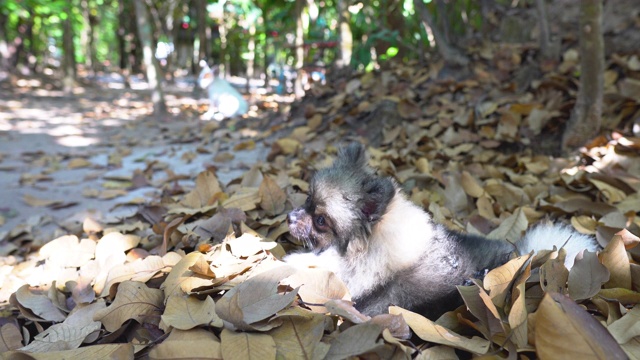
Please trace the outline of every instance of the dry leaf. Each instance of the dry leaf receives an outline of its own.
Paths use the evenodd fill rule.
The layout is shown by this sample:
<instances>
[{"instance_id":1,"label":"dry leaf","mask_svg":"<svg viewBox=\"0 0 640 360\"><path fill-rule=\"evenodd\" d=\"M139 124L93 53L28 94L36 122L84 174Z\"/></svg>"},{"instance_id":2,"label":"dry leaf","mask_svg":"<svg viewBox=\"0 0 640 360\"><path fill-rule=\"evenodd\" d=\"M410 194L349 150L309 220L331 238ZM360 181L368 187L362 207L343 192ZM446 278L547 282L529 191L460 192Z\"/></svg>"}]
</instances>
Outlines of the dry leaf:
<instances>
[{"instance_id":1,"label":"dry leaf","mask_svg":"<svg viewBox=\"0 0 640 360\"><path fill-rule=\"evenodd\" d=\"M227 292L216 304L216 312L221 319L228 322L237 329L244 330L248 330L255 329L250 325L268 318L292 303L297 294L297 289L288 293L282 294L278 294L278 285L280 281L295 272L295 269L289 266L282 266L266 271L248 279Z\"/></svg>"},{"instance_id":2,"label":"dry leaf","mask_svg":"<svg viewBox=\"0 0 640 360\"><path fill-rule=\"evenodd\" d=\"M449 346L479 355L486 354L491 344L488 340L482 339L478 337L466 338L437 324L430 320L420 315L398 307L392 306L389 312L392 314L398 314L402 315L409 326L414 332L419 337L423 340L435 343Z\"/></svg>"},{"instance_id":3,"label":"dry leaf","mask_svg":"<svg viewBox=\"0 0 640 360\"><path fill-rule=\"evenodd\" d=\"M174 329L164 341L151 349L148 356L153 359L185 359L189 358L206 359L222 359L221 343L212 332L201 329L196 329L185 331Z\"/></svg>"},{"instance_id":4,"label":"dry leaf","mask_svg":"<svg viewBox=\"0 0 640 360\"><path fill-rule=\"evenodd\" d=\"M596 295L600 290L603 284L609 280L610 274L606 267L600 263L596 254L585 250L577 255L575 261L574 265L569 273L568 280L568 293L571 298L577 301L590 298Z\"/></svg>"},{"instance_id":5,"label":"dry leaf","mask_svg":"<svg viewBox=\"0 0 640 360\"><path fill-rule=\"evenodd\" d=\"M287 198L285 192L279 187L275 181L268 176L265 176L259 188L260 206L269 216L274 216L280 214L284 211Z\"/></svg>"},{"instance_id":6,"label":"dry leaf","mask_svg":"<svg viewBox=\"0 0 640 360\"><path fill-rule=\"evenodd\" d=\"M365 324L354 325L343 332L331 342L331 347L326 355L325 359L329 360L334 359L339 360L348 358L354 356L364 354L373 350L382 343L379 339L381 333L383 329L378 325L370 323L363 323Z\"/></svg>"},{"instance_id":7,"label":"dry leaf","mask_svg":"<svg viewBox=\"0 0 640 360\"><path fill-rule=\"evenodd\" d=\"M215 304L212 298L207 296L203 301L191 296L174 295L168 298L164 312L161 317L164 324L180 330L188 330L200 326L207 326L222 327L222 320L215 314Z\"/></svg>"},{"instance_id":8,"label":"dry leaf","mask_svg":"<svg viewBox=\"0 0 640 360\"><path fill-rule=\"evenodd\" d=\"M148 288L144 283L131 281L125 281L118 286L118 290L114 301L106 308L95 313L93 319L102 323L107 331L113 332L119 329L125 321L132 319L140 323L158 323L161 310L163 306L163 291L156 289Z\"/></svg>"},{"instance_id":9,"label":"dry leaf","mask_svg":"<svg viewBox=\"0 0 640 360\"><path fill-rule=\"evenodd\" d=\"M231 331L225 328L220 335L221 339L222 358L227 359L253 359L257 360L268 359L276 359L276 345L271 335L242 332L237 332Z\"/></svg>"},{"instance_id":10,"label":"dry leaf","mask_svg":"<svg viewBox=\"0 0 640 360\"><path fill-rule=\"evenodd\" d=\"M609 280L604 285L605 288L618 288L631 289L631 273L628 256L624 244L622 236L616 234L603 250L599 254L600 262L609 270L610 276Z\"/></svg>"},{"instance_id":11,"label":"dry leaf","mask_svg":"<svg viewBox=\"0 0 640 360\"><path fill-rule=\"evenodd\" d=\"M567 297L563 295L550 293L544 297L536 313L535 330L536 353L542 359L626 359L626 356L620 347L613 338L599 322Z\"/></svg>"}]
</instances>

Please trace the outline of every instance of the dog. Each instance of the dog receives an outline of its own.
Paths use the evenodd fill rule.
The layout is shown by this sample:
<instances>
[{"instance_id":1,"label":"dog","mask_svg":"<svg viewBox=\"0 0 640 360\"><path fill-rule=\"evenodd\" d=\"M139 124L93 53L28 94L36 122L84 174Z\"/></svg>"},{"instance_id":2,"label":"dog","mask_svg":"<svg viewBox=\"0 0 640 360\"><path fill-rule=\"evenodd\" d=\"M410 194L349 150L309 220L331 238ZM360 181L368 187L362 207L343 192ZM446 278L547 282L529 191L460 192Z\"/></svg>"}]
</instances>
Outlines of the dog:
<instances>
[{"instance_id":1,"label":"dog","mask_svg":"<svg viewBox=\"0 0 640 360\"><path fill-rule=\"evenodd\" d=\"M595 250L599 247L594 238L578 233L567 225L553 224L537 225L514 244L507 241L493 240L480 236L456 232L434 222L429 214L408 199L395 181L388 177L378 176L369 165L364 146L359 143L352 143L340 149L332 166L318 171L311 178L308 197L304 205L291 211L287 217L290 233L312 251L287 255L283 260L295 266L318 266L334 272L348 287L356 308L364 314L371 316L386 313L390 305L396 305L434 320L444 313L461 305L462 301L456 287L474 278L482 278L486 272L507 262L513 254L524 254L534 251L563 247L567 251L566 266L571 267L575 257L582 249Z\"/></svg>"}]
</instances>

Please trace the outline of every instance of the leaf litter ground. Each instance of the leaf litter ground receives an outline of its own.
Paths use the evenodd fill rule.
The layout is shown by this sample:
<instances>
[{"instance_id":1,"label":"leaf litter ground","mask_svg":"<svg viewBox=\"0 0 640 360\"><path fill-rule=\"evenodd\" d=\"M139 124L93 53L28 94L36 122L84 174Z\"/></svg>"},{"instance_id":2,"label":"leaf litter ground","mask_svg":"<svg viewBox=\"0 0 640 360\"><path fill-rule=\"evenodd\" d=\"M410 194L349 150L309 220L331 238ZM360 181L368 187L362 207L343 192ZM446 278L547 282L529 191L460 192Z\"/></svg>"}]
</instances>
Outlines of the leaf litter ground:
<instances>
[{"instance_id":1,"label":"leaf litter ground","mask_svg":"<svg viewBox=\"0 0 640 360\"><path fill-rule=\"evenodd\" d=\"M575 63L568 59L518 93L508 80L516 64L505 68L504 60L517 61L522 48L498 46L485 50L470 78L438 79L439 63L426 67L398 65L372 73L346 76L311 90L306 98L292 106L256 97L257 111L254 117L221 123L198 121L203 108L183 94L172 97L173 120L163 124L144 116L150 110L139 94L88 87L79 97L66 98L24 85L0 102L3 144L0 166L3 176L3 193L0 271L2 311L0 346L6 359L27 355L32 358L105 357L296 358L454 358L461 354L511 356L534 353L541 358L640 358L640 272L638 247L640 168L638 160L640 141L632 129L640 110L632 85L638 76L637 57L621 57L609 65L605 119L612 127L583 150L565 157L542 154L552 148L542 139L556 137L575 95ZM596 235L604 249L599 254L584 252L570 272L563 265L563 249L515 258L470 286L459 287L466 305L433 321L392 305L388 314L370 318L359 313L349 301L348 289L332 274L317 268L295 269L277 260L300 246L287 234L286 213L304 201L311 171L330 162L337 143L351 137L369 141L372 164L401 183L413 201L428 209L436 220L457 229L500 239L515 239L531 224L547 217L564 219L582 232Z\"/></svg>"}]
</instances>

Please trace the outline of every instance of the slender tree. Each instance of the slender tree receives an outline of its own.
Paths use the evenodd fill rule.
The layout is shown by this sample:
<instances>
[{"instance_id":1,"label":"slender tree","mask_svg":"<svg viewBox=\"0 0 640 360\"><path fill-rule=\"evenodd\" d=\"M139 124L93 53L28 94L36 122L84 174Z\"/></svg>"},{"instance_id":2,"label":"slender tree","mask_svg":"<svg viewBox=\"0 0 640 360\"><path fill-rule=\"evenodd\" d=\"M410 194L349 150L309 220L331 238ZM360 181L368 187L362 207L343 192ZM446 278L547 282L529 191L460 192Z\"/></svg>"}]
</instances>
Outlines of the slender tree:
<instances>
[{"instance_id":1,"label":"slender tree","mask_svg":"<svg viewBox=\"0 0 640 360\"><path fill-rule=\"evenodd\" d=\"M580 82L576 102L563 136L562 147L565 151L581 146L592 137L600 131L603 99L604 65L604 44L602 30L602 0L582 0L580 8L580 74Z\"/></svg>"},{"instance_id":2,"label":"slender tree","mask_svg":"<svg viewBox=\"0 0 640 360\"><path fill-rule=\"evenodd\" d=\"M152 37L150 17L143 0L134 0L138 31L143 50L143 62L146 69L147 80L150 88L154 114L162 117L166 117L167 111L162 84L162 78L158 63L153 53L153 41Z\"/></svg>"},{"instance_id":3,"label":"slender tree","mask_svg":"<svg viewBox=\"0 0 640 360\"><path fill-rule=\"evenodd\" d=\"M439 53L446 62L452 65L461 66L465 66L469 63L469 59L464 54L454 47L446 40L446 36L444 34L436 25L436 23L423 0L414 0L414 5L415 9L427 30L430 29L434 37L437 48Z\"/></svg>"},{"instance_id":4,"label":"slender tree","mask_svg":"<svg viewBox=\"0 0 640 360\"><path fill-rule=\"evenodd\" d=\"M295 46L295 67L298 73L294 85L294 92L296 97L301 98L305 94L302 83L302 68L304 64L304 35L303 16L305 5L305 0L296 0L295 17L296 21Z\"/></svg>"},{"instance_id":5,"label":"slender tree","mask_svg":"<svg viewBox=\"0 0 640 360\"><path fill-rule=\"evenodd\" d=\"M349 23L350 15L347 5L347 0L337 0L337 6L339 18L339 45L338 49L339 53L337 65L338 68L350 65L353 45L353 37Z\"/></svg>"},{"instance_id":6,"label":"slender tree","mask_svg":"<svg viewBox=\"0 0 640 360\"><path fill-rule=\"evenodd\" d=\"M64 93L71 93L75 84L77 74L76 69L75 52L73 28L71 23L72 9L71 5L67 3L66 12L66 17L63 22L63 53L64 51L63 66L64 75L63 82Z\"/></svg>"}]
</instances>

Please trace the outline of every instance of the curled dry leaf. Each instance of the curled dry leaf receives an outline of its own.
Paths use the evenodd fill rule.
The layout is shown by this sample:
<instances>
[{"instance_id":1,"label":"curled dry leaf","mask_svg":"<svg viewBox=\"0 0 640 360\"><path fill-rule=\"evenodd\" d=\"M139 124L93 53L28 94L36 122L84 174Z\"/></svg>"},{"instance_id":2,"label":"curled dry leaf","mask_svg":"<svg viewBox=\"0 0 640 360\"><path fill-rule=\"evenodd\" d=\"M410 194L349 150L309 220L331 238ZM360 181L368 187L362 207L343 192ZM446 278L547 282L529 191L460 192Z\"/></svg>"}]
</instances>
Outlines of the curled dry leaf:
<instances>
[{"instance_id":1,"label":"curled dry leaf","mask_svg":"<svg viewBox=\"0 0 640 360\"><path fill-rule=\"evenodd\" d=\"M92 304L75 308L65 321L61 323L52 325L44 331L35 336L34 341L19 350L40 353L54 351L71 350L79 347L89 335L100 330L101 326L100 322L93 320L94 314L104 309L106 305L103 300L100 300Z\"/></svg>"},{"instance_id":2,"label":"curled dry leaf","mask_svg":"<svg viewBox=\"0 0 640 360\"><path fill-rule=\"evenodd\" d=\"M162 257L155 255L153 256L149 256L143 259L139 259L127 264L118 265L109 270L107 277L106 283L100 296L107 296L110 292L113 285L129 280L145 283L158 273L170 265L165 264Z\"/></svg>"},{"instance_id":3,"label":"curled dry leaf","mask_svg":"<svg viewBox=\"0 0 640 360\"><path fill-rule=\"evenodd\" d=\"M461 184L466 194L474 198L480 198L485 192L479 182L467 171L463 171L461 175Z\"/></svg>"},{"instance_id":4,"label":"curled dry leaf","mask_svg":"<svg viewBox=\"0 0 640 360\"><path fill-rule=\"evenodd\" d=\"M569 275L569 271L564 264L564 259L562 258L548 259L540 268L540 283L544 292L555 292L563 294L566 294L567 283Z\"/></svg>"},{"instance_id":5,"label":"curled dry leaf","mask_svg":"<svg viewBox=\"0 0 640 360\"><path fill-rule=\"evenodd\" d=\"M184 359L188 358L207 359L221 359L222 357L220 340L211 332L201 329L196 329L185 331L174 329L164 341L151 349L149 353L150 358L155 359Z\"/></svg>"},{"instance_id":6,"label":"curled dry leaf","mask_svg":"<svg viewBox=\"0 0 640 360\"><path fill-rule=\"evenodd\" d=\"M325 358L326 360L339 359L344 359L369 352L373 350L384 342L379 339L383 328L377 324L369 323L363 323L351 327L344 331L331 342L331 346Z\"/></svg>"},{"instance_id":7,"label":"curled dry leaf","mask_svg":"<svg viewBox=\"0 0 640 360\"><path fill-rule=\"evenodd\" d=\"M378 325L384 329L388 330L393 337L397 339L402 339L407 340L411 338L411 331L408 325L404 319L401 315L385 314L381 314L373 317L370 322Z\"/></svg>"},{"instance_id":8,"label":"curled dry leaf","mask_svg":"<svg viewBox=\"0 0 640 360\"><path fill-rule=\"evenodd\" d=\"M511 260L503 265L490 271L485 277L483 283L484 288L489 291L489 294L494 304L499 307L503 307L506 300L506 297L511 283L516 275L532 255L528 254L527 255L521 256Z\"/></svg>"},{"instance_id":9,"label":"curled dry leaf","mask_svg":"<svg viewBox=\"0 0 640 360\"><path fill-rule=\"evenodd\" d=\"M528 226L528 221L525 213L522 208L518 208L514 213L507 218L503 220L499 226L486 236L489 238L499 240L507 240L513 243L522 237L522 235Z\"/></svg>"},{"instance_id":10,"label":"curled dry leaf","mask_svg":"<svg viewBox=\"0 0 640 360\"><path fill-rule=\"evenodd\" d=\"M545 295L536 313L535 328L535 335L536 353L541 359L627 359L626 355L612 336L597 320L567 297L560 294L549 293Z\"/></svg>"},{"instance_id":11,"label":"curled dry leaf","mask_svg":"<svg viewBox=\"0 0 640 360\"><path fill-rule=\"evenodd\" d=\"M92 240L86 239L79 240L75 235L66 235L53 240L42 247L39 252L40 257L47 260L49 264L64 267L79 267L84 265L93 258L96 250L96 242Z\"/></svg>"},{"instance_id":12,"label":"curled dry leaf","mask_svg":"<svg viewBox=\"0 0 640 360\"><path fill-rule=\"evenodd\" d=\"M343 300L331 300L325 303L325 307L330 314L339 316L350 321L355 324L363 323L370 320L370 317L361 313L356 309L351 301Z\"/></svg>"},{"instance_id":13,"label":"curled dry leaf","mask_svg":"<svg viewBox=\"0 0 640 360\"><path fill-rule=\"evenodd\" d=\"M458 290L464 302L470 313L474 315L479 320L478 329L487 338L491 338L493 333L498 332L504 332L500 318L497 314L497 310L491 300L487 301L488 297L485 291L476 284L469 286L457 286Z\"/></svg>"},{"instance_id":14,"label":"curled dry leaf","mask_svg":"<svg viewBox=\"0 0 640 360\"><path fill-rule=\"evenodd\" d=\"M317 304L321 305L326 303L330 300L349 300L348 290L342 281L332 272L326 270L315 268L302 268L297 270L294 274L281 282L295 288L299 288L298 293L302 301L314 311L321 313L326 313L327 309L323 306L316 306L311 304Z\"/></svg>"},{"instance_id":15,"label":"curled dry leaf","mask_svg":"<svg viewBox=\"0 0 640 360\"><path fill-rule=\"evenodd\" d=\"M216 312L220 318L229 323L229 325L237 329L244 330L251 330L255 328L250 325L270 317L291 304L297 295L297 288L293 291L283 294L278 294L278 286L280 281L297 271L292 267L284 265L263 272L241 283L226 293L216 304Z\"/></svg>"},{"instance_id":16,"label":"curled dry leaf","mask_svg":"<svg viewBox=\"0 0 640 360\"><path fill-rule=\"evenodd\" d=\"M118 286L117 294L114 301L106 308L95 313L93 319L102 323L107 331L113 332L119 329L125 321L132 319L142 324L145 323L157 324L159 320L159 316L163 305L163 294L162 290L148 288L144 283L131 281L125 281Z\"/></svg>"},{"instance_id":17,"label":"curled dry leaf","mask_svg":"<svg viewBox=\"0 0 640 360\"><path fill-rule=\"evenodd\" d=\"M50 298L45 295L30 291L29 285L22 285L11 298L11 303L19 308L24 316L35 321L49 321L58 322L62 321L66 318L66 314L55 305Z\"/></svg>"},{"instance_id":18,"label":"curled dry leaf","mask_svg":"<svg viewBox=\"0 0 640 360\"><path fill-rule=\"evenodd\" d=\"M619 319L607 327L609 331L619 344L625 344L635 337L640 335L640 305L636 305L636 306Z\"/></svg>"},{"instance_id":19,"label":"curled dry leaf","mask_svg":"<svg viewBox=\"0 0 640 360\"><path fill-rule=\"evenodd\" d=\"M243 359L250 360L275 359L277 351L275 342L271 336L266 334L242 332L235 332L225 328L220 335L221 339L222 358L227 359Z\"/></svg>"},{"instance_id":20,"label":"curled dry leaf","mask_svg":"<svg viewBox=\"0 0 640 360\"><path fill-rule=\"evenodd\" d=\"M268 333L272 337L275 342L278 356L285 359L319 359L324 357L329 348L326 344L320 342L323 336L325 329L325 316L297 307L292 307L277 313L276 318L281 320L281 325Z\"/></svg>"},{"instance_id":21,"label":"curled dry leaf","mask_svg":"<svg viewBox=\"0 0 640 360\"><path fill-rule=\"evenodd\" d=\"M624 229L615 234L621 237L625 247L625 249L629 250L634 248L635 247L639 244L640 244L640 237L637 236L632 233L628 230Z\"/></svg>"},{"instance_id":22,"label":"curled dry leaf","mask_svg":"<svg viewBox=\"0 0 640 360\"><path fill-rule=\"evenodd\" d=\"M590 252L585 250L577 255L575 261L574 265L569 273L568 280L568 293L571 298L577 301L591 298L599 292L603 284L609 280L610 274L606 267L600 263L595 252Z\"/></svg>"},{"instance_id":23,"label":"curled dry leaf","mask_svg":"<svg viewBox=\"0 0 640 360\"><path fill-rule=\"evenodd\" d=\"M398 307L392 306L389 312L392 314L401 314L414 333L423 340L452 347L470 352L479 355L486 354L489 348L491 343L487 340L478 337L466 338L450 330L443 327L420 315Z\"/></svg>"},{"instance_id":24,"label":"curled dry leaf","mask_svg":"<svg viewBox=\"0 0 640 360\"><path fill-rule=\"evenodd\" d=\"M619 235L615 235L603 250L599 254L600 261L610 271L610 278L604 285L605 288L618 288L631 289L631 271L628 256L624 246L623 237Z\"/></svg>"},{"instance_id":25,"label":"curled dry leaf","mask_svg":"<svg viewBox=\"0 0 640 360\"><path fill-rule=\"evenodd\" d=\"M161 317L162 321L165 325L173 327L180 330L188 330L200 326L207 326L222 327L222 321L215 312L215 304L212 298L208 296L202 301L192 296L184 296L174 295L168 298L164 312Z\"/></svg>"},{"instance_id":26,"label":"curled dry leaf","mask_svg":"<svg viewBox=\"0 0 640 360\"><path fill-rule=\"evenodd\" d=\"M88 346L76 349L63 351L49 351L42 353L26 353L18 351L3 353L3 359L19 359L24 360L28 359L39 360L55 360L78 359L130 359L134 358L134 346L130 343L112 344Z\"/></svg>"},{"instance_id":27,"label":"curled dry leaf","mask_svg":"<svg viewBox=\"0 0 640 360\"><path fill-rule=\"evenodd\" d=\"M271 177L265 176L259 188L260 206L269 216L274 216L280 214L284 211L287 198L286 194Z\"/></svg>"},{"instance_id":28,"label":"curled dry leaf","mask_svg":"<svg viewBox=\"0 0 640 360\"><path fill-rule=\"evenodd\" d=\"M17 349L23 346L22 341L22 335L19 328L16 324L12 323L4 323L0 328L0 353L4 353L8 351Z\"/></svg>"},{"instance_id":29,"label":"curled dry leaf","mask_svg":"<svg viewBox=\"0 0 640 360\"><path fill-rule=\"evenodd\" d=\"M172 295L181 296L195 288L203 286L210 286L212 283L211 279L199 277L193 277L194 273L190 268L196 264L203 261L204 255L198 252L193 252L184 256L173 268L161 286L164 291L165 303Z\"/></svg>"},{"instance_id":30,"label":"curled dry leaf","mask_svg":"<svg viewBox=\"0 0 640 360\"><path fill-rule=\"evenodd\" d=\"M190 208L195 209L201 208L207 206L214 206L215 195L222 192L217 178L213 172L209 171L203 171L196 177L195 184L195 188L185 196L182 202L183 205Z\"/></svg>"}]
</instances>

